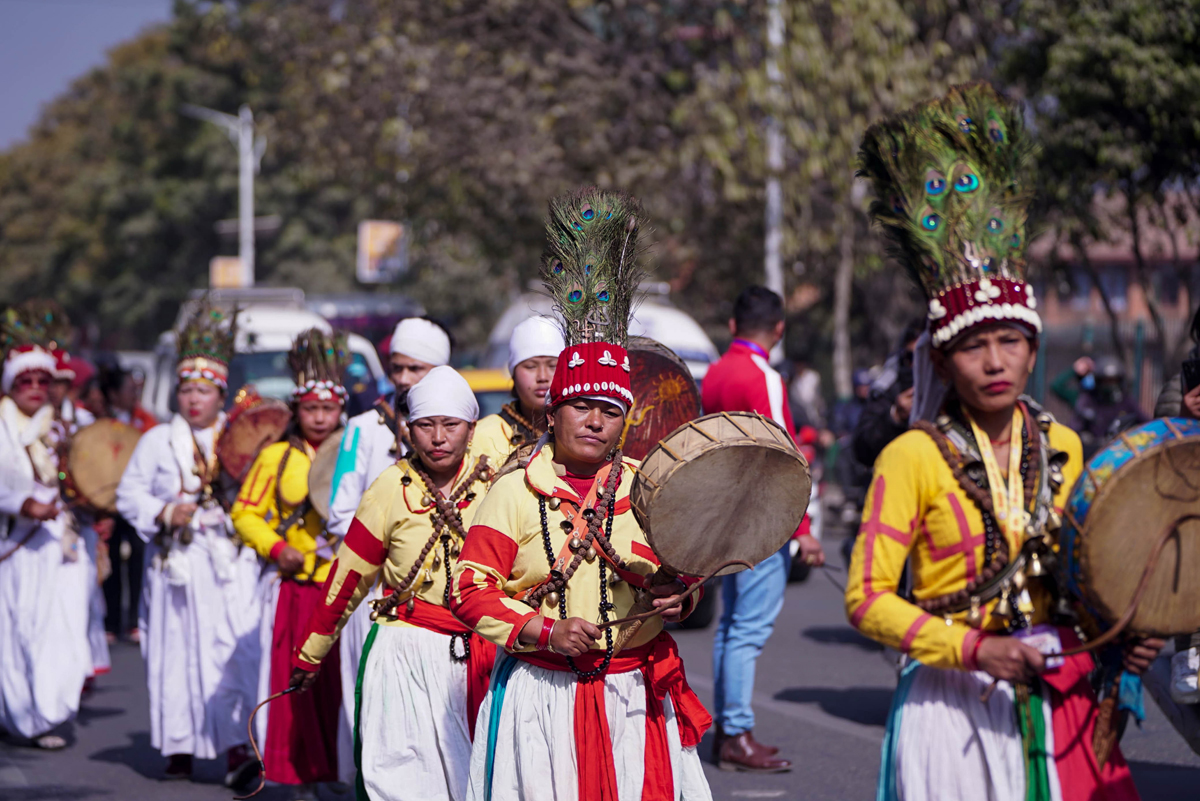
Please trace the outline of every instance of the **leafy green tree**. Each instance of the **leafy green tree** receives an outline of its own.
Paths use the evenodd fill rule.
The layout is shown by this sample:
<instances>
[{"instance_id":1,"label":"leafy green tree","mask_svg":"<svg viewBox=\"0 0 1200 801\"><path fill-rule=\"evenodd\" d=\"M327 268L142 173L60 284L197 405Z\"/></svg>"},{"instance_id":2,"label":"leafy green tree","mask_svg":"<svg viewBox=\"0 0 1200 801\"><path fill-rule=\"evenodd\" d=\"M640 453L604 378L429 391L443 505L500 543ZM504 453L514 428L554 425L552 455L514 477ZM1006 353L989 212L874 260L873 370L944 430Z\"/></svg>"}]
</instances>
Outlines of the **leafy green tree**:
<instances>
[{"instance_id":1,"label":"leafy green tree","mask_svg":"<svg viewBox=\"0 0 1200 801\"><path fill-rule=\"evenodd\" d=\"M1071 243L1087 269L1095 271L1085 259L1089 243L1128 241L1135 259L1135 277L1147 299L1153 324L1168 363L1177 361L1187 334L1169 338L1153 285L1154 267L1168 266L1186 286L1194 265L1182 258L1176 245L1200 214L1200 124L1200 3L1196 0L1072 0L1025 0L1021 5L1019 38L1002 63L1002 75L1023 87L1034 101L1042 150L1039 168L1048 220L1063 241ZM1153 226L1171 233L1167 246L1148 234Z\"/></svg>"}]
</instances>

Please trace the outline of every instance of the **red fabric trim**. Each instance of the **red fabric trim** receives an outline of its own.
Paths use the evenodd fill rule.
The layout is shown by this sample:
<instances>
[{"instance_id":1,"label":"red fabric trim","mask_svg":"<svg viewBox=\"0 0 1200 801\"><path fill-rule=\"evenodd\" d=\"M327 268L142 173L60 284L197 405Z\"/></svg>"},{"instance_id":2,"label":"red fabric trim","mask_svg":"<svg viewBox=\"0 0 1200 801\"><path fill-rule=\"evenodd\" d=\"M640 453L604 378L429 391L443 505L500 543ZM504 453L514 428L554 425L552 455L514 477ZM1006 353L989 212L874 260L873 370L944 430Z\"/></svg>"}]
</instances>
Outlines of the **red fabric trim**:
<instances>
[{"instance_id":1,"label":"red fabric trim","mask_svg":"<svg viewBox=\"0 0 1200 801\"><path fill-rule=\"evenodd\" d=\"M631 551L634 555L652 562L656 566L660 565L660 560L654 552L649 546L637 541L631 542Z\"/></svg>"},{"instance_id":2,"label":"red fabric trim","mask_svg":"<svg viewBox=\"0 0 1200 801\"><path fill-rule=\"evenodd\" d=\"M851 616L850 621L852 626L858 628L869 609L877 599L890 593L884 591L879 591L867 595L861 604L855 610Z\"/></svg>"},{"instance_id":3,"label":"red fabric trim","mask_svg":"<svg viewBox=\"0 0 1200 801\"><path fill-rule=\"evenodd\" d=\"M281 539L272 546L269 552L270 559L273 561L277 561L281 552L285 548L289 546L285 539Z\"/></svg>"},{"instance_id":4,"label":"red fabric trim","mask_svg":"<svg viewBox=\"0 0 1200 801\"><path fill-rule=\"evenodd\" d=\"M931 615L927 613L922 613L910 626L903 639L900 648L901 651L907 652L918 634L921 628L931 619Z\"/></svg>"},{"instance_id":5,"label":"red fabric trim","mask_svg":"<svg viewBox=\"0 0 1200 801\"><path fill-rule=\"evenodd\" d=\"M1092 749L1097 709L1096 699L1087 677L1094 664L1090 654L1084 653L1066 658L1062 667L1042 674L1042 678L1050 688L1056 767L1058 772L1064 801L1137 801L1139 796L1120 746L1116 745L1103 769L1099 767ZM1068 649L1079 645L1079 639L1070 628L1058 627L1063 647Z\"/></svg>"},{"instance_id":6,"label":"red fabric trim","mask_svg":"<svg viewBox=\"0 0 1200 801\"><path fill-rule=\"evenodd\" d=\"M375 565L382 565L386 557L387 550L383 542L375 536L356 516L352 521L343 542L351 551L370 564Z\"/></svg>"},{"instance_id":7,"label":"red fabric trim","mask_svg":"<svg viewBox=\"0 0 1200 801\"><path fill-rule=\"evenodd\" d=\"M236 501L248 506L258 506L266 496L274 482L274 476L271 476L262 491L256 499L251 498L248 494L244 495L240 494ZM252 490L262 469L262 464L256 462L254 470L250 477L243 484L242 489L248 493Z\"/></svg>"},{"instance_id":8,"label":"red fabric trim","mask_svg":"<svg viewBox=\"0 0 1200 801\"><path fill-rule=\"evenodd\" d=\"M977 655L979 646L984 638L984 632L974 629L970 629L964 638L962 649L962 661L965 669L973 671L978 669Z\"/></svg>"},{"instance_id":9,"label":"red fabric trim","mask_svg":"<svg viewBox=\"0 0 1200 801\"><path fill-rule=\"evenodd\" d=\"M357 571L349 570L346 575L344 580L335 597L330 601L324 603L313 612L308 624L308 635L330 636L334 635L337 629L337 624L341 618L362 576ZM337 568L336 559L330 569L329 576L331 582ZM324 598L328 598L329 586L322 588Z\"/></svg>"},{"instance_id":10,"label":"red fabric trim","mask_svg":"<svg viewBox=\"0 0 1200 801\"><path fill-rule=\"evenodd\" d=\"M985 543L985 536L982 532L977 535L972 535L964 510L957 496L953 493L948 493L947 499L956 519L961 539L958 543L942 548L935 547L932 537L929 533L927 527L923 527L923 532L927 539L931 557L935 561L941 561L960 553L964 555L966 561L967 579L975 578L977 571L977 567L975 549Z\"/></svg>"},{"instance_id":11,"label":"red fabric trim","mask_svg":"<svg viewBox=\"0 0 1200 801\"><path fill-rule=\"evenodd\" d=\"M519 546L514 540L495 529L480 525L472 525L469 530L459 557L459 561L472 562L492 568L502 575L510 575Z\"/></svg>"},{"instance_id":12,"label":"red fabric trim","mask_svg":"<svg viewBox=\"0 0 1200 801\"><path fill-rule=\"evenodd\" d=\"M675 710L681 743L685 747L696 747L713 720L688 684L675 641L663 631L651 643L622 651L612 659L607 673L612 674L641 670L645 681L647 703L645 761L642 801L670 801L674 798L673 777L668 748L663 700L669 692ZM578 759L579 798L583 801L618 801L611 735L607 723L603 680L577 681L574 726ZM516 653L515 657L549 670L565 671L570 669L564 657L546 652ZM603 660L603 653L592 651L573 660L580 670L591 670Z\"/></svg>"}]
</instances>

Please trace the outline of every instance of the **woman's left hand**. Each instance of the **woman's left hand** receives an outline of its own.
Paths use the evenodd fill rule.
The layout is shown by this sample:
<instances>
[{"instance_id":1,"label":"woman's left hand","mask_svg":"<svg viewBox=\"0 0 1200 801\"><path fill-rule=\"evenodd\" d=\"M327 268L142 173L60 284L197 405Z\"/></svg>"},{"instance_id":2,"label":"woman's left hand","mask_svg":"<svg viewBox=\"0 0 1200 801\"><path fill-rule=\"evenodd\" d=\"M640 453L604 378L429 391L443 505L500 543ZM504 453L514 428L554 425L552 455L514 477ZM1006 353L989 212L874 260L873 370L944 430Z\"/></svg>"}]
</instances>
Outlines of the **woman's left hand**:
<instances>
[{"instance_id":1,"label":"woman's left hand","mask_svg":"<svg viewBox=\"0 0 1200 801\"><path fill-rule=\"evenodd\" d=\"M686 592L687 588L685 584L677 578L672 582L661 585L653 585L648 588L649 592L656 597L653 602L653 608L660 609L678 602L680 596ZM684 605L680 605L666 611L662 615L663 620L667 622L676 622L680 620L684 611Z\"/></svg>"},{"instance_id":2,"label":"woman's left hand","mask_svg":"<svg viewBox=\"0 0 1200 801\"><path fill-rule=\"evenodd\" d=\"M312 671L306 671L299 668L293 668L289 684L290 687L298 687L300 693L307 692L316 683L319 673L319 669Z\"/></svg>"}]
</instances>

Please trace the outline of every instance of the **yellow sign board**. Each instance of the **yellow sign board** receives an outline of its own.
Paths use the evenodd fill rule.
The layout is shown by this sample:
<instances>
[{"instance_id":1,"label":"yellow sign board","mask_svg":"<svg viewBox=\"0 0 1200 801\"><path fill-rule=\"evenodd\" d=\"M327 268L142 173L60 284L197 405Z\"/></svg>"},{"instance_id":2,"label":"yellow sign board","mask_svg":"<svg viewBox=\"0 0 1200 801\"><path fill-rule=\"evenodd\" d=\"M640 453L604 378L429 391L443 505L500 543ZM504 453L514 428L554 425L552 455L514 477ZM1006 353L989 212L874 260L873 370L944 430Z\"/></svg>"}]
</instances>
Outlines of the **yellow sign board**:
<instances>
[{"instance_id":1,"label":"yellow sign board","mask_svg":"<svg viewBox=\"0 0 1200 801\"><path fill-rule=\"evenodd\" d=\"M234 256L215 256L210 261L210 288L216 289L221 288L239 288L244 286L244 273L240 257Z\"/></svg>"},{"instance_id":2,"label":"yellow sign board","mask_svg":"<svg viewBox=\"0 0 1200 801\"><path fill-rule=\"evenodd\" d=\"M359 223L356 274L359 281L363 283L385 283L393 280L404 273L407 268L407 230L404 224L390 221L372 220L364 220Z\"/></svg>"}]
</instances>

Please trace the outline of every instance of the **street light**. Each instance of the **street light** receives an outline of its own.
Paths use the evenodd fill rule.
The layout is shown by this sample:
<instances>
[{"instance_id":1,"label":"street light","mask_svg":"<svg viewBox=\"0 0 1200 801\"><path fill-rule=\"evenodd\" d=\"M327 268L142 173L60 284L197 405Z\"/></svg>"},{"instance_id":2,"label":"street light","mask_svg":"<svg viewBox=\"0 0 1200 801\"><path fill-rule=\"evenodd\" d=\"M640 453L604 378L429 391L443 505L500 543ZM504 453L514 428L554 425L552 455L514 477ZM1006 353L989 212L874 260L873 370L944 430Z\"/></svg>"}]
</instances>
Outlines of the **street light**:
<instances>
[{"instance_id":1,"label":"street light","mask_svg":"<svg viewBox=\"0 0 1200 801\"><path fill-rule=\"evenodd\" d=\"M182 114L215 124L225 129L230 139L238 149L239 159L239 258L241 263L243 286L252 287L255 283L255 258L254 175L258 172L266 145L266 139L261 136L255 137L252 111L247 104L242 105L237 116L211 109L185 103L181 108Z\"/></svg>"}]
</instances>

